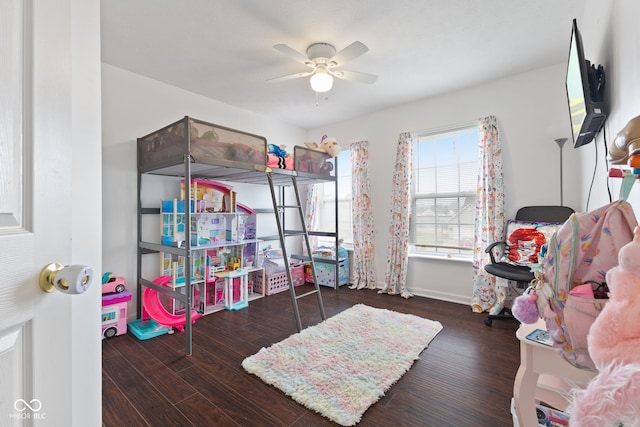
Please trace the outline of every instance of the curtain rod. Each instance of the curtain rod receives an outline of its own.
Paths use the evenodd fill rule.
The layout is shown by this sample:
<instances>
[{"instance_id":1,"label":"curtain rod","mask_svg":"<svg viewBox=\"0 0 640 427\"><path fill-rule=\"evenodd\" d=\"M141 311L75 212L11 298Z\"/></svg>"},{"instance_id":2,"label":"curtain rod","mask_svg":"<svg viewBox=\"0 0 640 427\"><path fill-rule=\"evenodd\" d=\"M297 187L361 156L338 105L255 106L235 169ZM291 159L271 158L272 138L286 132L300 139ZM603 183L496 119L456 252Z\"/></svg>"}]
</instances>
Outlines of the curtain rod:
<instances>
[{"instance_id":1,"label":"curtain rod","mask_svg":"<svg viewBox=\"0 0 640 427\"><path fill-rule=\"evenodd\" d=\"M425 129L414 131L408 132L414 137L422 137L445 132L449 132L477 125L478 121L477 119L475 120L471 120L455 124L442 126L437 128Z\"/></svg>"}]
</instances>

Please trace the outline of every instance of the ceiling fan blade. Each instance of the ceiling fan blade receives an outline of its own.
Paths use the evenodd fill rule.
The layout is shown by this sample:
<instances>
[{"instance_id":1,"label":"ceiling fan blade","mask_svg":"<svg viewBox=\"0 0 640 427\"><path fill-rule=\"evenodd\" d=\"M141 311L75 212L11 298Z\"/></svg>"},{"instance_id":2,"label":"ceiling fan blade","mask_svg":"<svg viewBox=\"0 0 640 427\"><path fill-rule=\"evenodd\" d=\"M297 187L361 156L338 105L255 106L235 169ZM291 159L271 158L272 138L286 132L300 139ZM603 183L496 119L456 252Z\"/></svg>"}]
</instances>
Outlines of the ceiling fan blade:
<instances>
[{"instance_id":1,"label":"ceiling fan blade","mask_svg":"<svg viewBox=\"0 0 640 427\"><path fill-rule=\"evenodd\" d=\"M272 83L285 81L308 76L312 75L315 71L312 70L312 71L296 73L275 78L269 79L268 78L267 82Z\"/></svg>"},{"instance_id":2,"label":"ceiling fan blade","mask_svg":"<svg viewBox=\"0 0 640 427\"><path fill-rule=\"evenodd\" d=\"M329 73L337 78L345 80L356 81L369 84L373 84L377 79L378 76L376 75L361 72L346 70L329 70Z\"/></svg>"},{"instance_id":3,"label":"ceiling fan blade","mask_svg":"<svg viewBox=\"0 0 640 427\"><path fill-rule=\"evenodd\" d=\"M309 60L309 58L305 55L292 48L285 44L277 44L273 46L273 47L280 52L285 55L296 61L308 66L313 67L313 62Z\"/></svg>"},{"instance_id":4,"label":"ceiling fan blade","mask_svg":"<svg viewBox=\"0 0 640 427\"><path fill-rule=\"evenodd\" d=\"M362 55L368 51L368 47L359 41L356 41L351 44L339 52L334 55L329 61L330 64L335 67L340 66Z\"/></svg>"}]
</instances>

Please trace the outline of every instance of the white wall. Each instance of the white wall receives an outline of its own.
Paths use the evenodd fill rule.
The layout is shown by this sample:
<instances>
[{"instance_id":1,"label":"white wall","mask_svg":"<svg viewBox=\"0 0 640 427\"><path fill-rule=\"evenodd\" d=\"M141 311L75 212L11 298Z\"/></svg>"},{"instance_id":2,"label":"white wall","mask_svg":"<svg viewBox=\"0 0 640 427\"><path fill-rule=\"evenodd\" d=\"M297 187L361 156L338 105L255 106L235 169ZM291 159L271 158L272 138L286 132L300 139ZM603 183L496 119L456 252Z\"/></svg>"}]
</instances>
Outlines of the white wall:
<instances>
[{"instance_id":1,"label":"white wall","mask_svg":"<svg viewBox=\"0 0 640 427\"><path fill-rule=\"evenodd\" d=\"M264 136L271 142L291 147L304 141L305 133L301 129L275 121L270 118L233 107L126 71L106 64L102 64L103 174L103 272L109 271L126 278L128 288L134 295L134 300L130 305L129 319L135 318L135 299L137 258L137 182L136 139L178 120L186 115L225 126ZM238 200L252 207L271 207L268 187L233 184L239 193ZM256 193L249 193L248 188L258 189ZM160 199L155 207L159 207Z\"/></svg>"},{"instance_id":2,"label":"white wall","mask_svg":"<svg viewBox=\"0 0 640 427\"><path fill-rule=\"evenodd\" d=\"M377 279L381 287L384 280L390 217L391 184L393 171L390 166L394 158L399 132L443 127L469 121L489 115L497 117L502 142L506 209L507 217L513 217L519 207L527 205L554 205L560 203L559 181L560 177L559 149L554 139L569 136L570 126L564 84L565 64L558 64L456 92L368 115L355 119L309 131L306 138L316 141L320 135L326 134L337 138L345 148L353 141L368 140L370 145L370 164L373 194L372 200L375 226ZM468 303L471 295L473 271L469 262L420 258L410 258L407 287L415 294L464 303ZM577 152L567 145L564 149L564 204L578 210L580 206L579 193L582 184L575 178L578 173ZM568 23L567 45L571 33Z\"/></svg>"},{"instance_id":3,"label":"white wall","mask_svg":"<svg viewBox=\"0 0 640 427\"><path fill-rule=\"evenodd\" d=\"M597 139L597 143L582 147L578 150L582 166L581 179L586 182L591 181L595 169L596 175L589 205L589 210L609 202L607 187L608 182L614 201L619 197L620 179L607 179L605 139L606 134L607 145L611 147L617 134L630 119L640 115L640 45L640 29L636 22L640 12L640 3L633 0L621 0L613 2L603 2L595 0L588 0L584 20L578 23L583 39L585 57L595 64L601 64L605 67L606 83L605 99L609 113L604 130ZM637 216L640 216L640 191L636 185L629 197ZM581 187L582 199L586 201L588 194L586 187Z\"/></svg>"}]
</instances>

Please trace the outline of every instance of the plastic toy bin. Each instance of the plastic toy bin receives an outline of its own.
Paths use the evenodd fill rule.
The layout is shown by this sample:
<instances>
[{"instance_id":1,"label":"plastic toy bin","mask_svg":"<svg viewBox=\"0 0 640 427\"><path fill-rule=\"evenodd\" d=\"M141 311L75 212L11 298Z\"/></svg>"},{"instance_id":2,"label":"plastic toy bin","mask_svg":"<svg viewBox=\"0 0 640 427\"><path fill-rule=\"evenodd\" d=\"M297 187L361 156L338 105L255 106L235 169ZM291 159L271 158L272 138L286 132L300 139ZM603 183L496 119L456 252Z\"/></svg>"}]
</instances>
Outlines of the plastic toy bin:
<instances>
[{"instance_id":1,"label":"plastic toy bin","mask_svg":"<svg viewBox=\"0 0 640 427\"><path fill-rule=\"evenodd\" d=\"M286 271L279 273L265 274L266 287L265 292L266 295L272 295L289 289L289 285ZM299 286L305 283L304 278L304 265L290 266L292 278L295 286ZM254 286L254 292L261 293L264 285L262 275L256 275Z\"/></svg>"}]
</instances>

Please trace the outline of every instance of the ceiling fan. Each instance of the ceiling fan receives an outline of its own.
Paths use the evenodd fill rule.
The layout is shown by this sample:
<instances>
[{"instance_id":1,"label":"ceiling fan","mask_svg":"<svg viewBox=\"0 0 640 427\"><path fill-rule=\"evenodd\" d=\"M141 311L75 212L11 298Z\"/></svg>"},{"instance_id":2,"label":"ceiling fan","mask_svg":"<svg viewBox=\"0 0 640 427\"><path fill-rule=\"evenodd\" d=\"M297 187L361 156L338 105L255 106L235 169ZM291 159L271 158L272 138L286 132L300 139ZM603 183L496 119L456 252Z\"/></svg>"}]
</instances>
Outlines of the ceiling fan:
<instances>
[{"instance_id":1,"label":"ceiling fan","mask_svg":"<svg viewBox=\"0 0 640 427\"><path fill-rule=\"evenodd\" d=\"M292 74L267 80L269 82L278 82L310 76L310 83L312 88L316 93L329 91L332 87L334 77L341 79L361 82L371 84L378 80L376 75L360 72L341 69L337 69L346 63L366 53L369 49L363 43L356 41L340 51L336 53L336 49L331 44L325 43L315 43L309 46L306 51L306 55L301 53L285 44L276 44L273 48L312 69L309 71Z\"/></svg>"}]
</instances>

